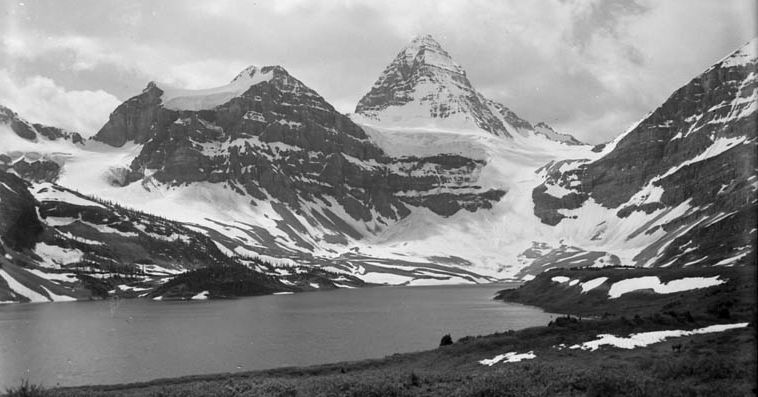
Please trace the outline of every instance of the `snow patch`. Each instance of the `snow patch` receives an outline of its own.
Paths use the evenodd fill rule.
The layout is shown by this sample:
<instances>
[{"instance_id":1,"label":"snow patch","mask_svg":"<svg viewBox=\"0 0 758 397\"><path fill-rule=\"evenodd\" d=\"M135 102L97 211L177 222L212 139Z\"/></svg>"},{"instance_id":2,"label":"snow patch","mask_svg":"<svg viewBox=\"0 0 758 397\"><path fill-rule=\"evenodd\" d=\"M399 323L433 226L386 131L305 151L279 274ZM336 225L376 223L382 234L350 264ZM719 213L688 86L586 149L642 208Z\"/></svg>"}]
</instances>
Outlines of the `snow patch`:
<instances>
[{"instance_id":1,"label":"snow patch","mask_svg":"<svg viewBox=\"0 0 758 397\"><path fill-rule=\"evenodd\" d=\"M608 277L600 277L581 283L582 293L585 293L589 291L598 287L608 280Z\"/></svg>"},{"instance_id":2,"label":"snow patch","mask_svg":"<svg viewBox=\"0 0 758 397\"><path fill-rule=\"evenodd\" d=\"M570 349L578 349L596 351L600 346L607 345L625 349L633 349L637 347L643 347L652 344L661 342L669 338L728 331L727 330L747 327L748 323L737 323L735 324L724 324L714 325L689 331L681 330L672 330L656 331L632 334L627 337L619 337L609 334L602 334L598 335L598 339L570 346Z\"/></svg>"},{"instance_id":3,"label":"snow patch","mask_svg":"<svg viewBox=\"0 0 758 397\"><path fill-rule=\"evenodd\" d=\"M532 352L534 351L530 351L526 353L509 352L504 354L498 355L490 359L484 359L479 361L480 364L488 366L491 366L500 362L509 363L519 362L524 360L528 360L536 358L536 355Z\"/></svg>"},{"instance_id":4,"label":"snow patch","mask_svg":"<svg viewBox=\"0 0 758 397\"><path fill-rule=\"evenodd\" d=\"M622 280L614 283L609 290L608 295L611 299L615 299L626 293L638 290L651 289L656 293L665 294L710 287L722 284L726 281L720 279L719 276L707 277L689 277L670 281L663 284L657 276L646 276Z\"/></svg>"},{"instance_id":5,"label":"snow patch","mask_svg":"<svg viewBox=\"0 0 758 397\"><path fill-rule=\"evenodd\" d=\"M191 300L207 300L209 297L209 291L203 291L191 297Z\"/></svg>"}]
</instances>

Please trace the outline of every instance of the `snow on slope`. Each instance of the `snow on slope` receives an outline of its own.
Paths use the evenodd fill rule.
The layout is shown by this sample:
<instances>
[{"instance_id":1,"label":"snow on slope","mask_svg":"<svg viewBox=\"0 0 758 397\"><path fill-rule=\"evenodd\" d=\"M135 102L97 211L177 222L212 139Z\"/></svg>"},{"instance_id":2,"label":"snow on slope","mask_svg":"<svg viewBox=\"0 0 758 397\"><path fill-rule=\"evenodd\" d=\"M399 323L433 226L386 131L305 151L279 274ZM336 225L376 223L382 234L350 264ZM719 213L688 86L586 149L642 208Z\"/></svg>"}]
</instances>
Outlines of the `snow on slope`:
<instances>
[{"instance_id":1,"label":"snow on slope","mask_svg":"<svg viewBox=\"0 0 758 397\"><path fill-rule=\"evenodd\" d=\"M163 92L162 99L164 108L175 110L187 110L196 111L200 110L211 109L227 102L233 98L241 95L252 86L259 83L270 80L273 76L273 72L262 73L258 67L250 66L244 70L228 84L223 86L212 88L195 90L191 90L172 87L164 84L158 84L158 86Z\"/></svg>"},{"instance_id":2,"label":"snow on slope","mask_svg":"<svg viewBox=\"0 0 758 397\"><path fill-rule=\"evenodd\" d=\"M706 288L722 284L724 280L719 279L719 276L707 277L691 277L674 280L665 283L661 283L660 278L653 276L641 277L621 280L613 284L610 288L608 294L611 299L617 298L626 293L646 289L652 289L655 293L664 294L679 292L695 289Z\"/></svg>"},{"instance_id":3,"label":"snow on slope","mask_svg":"<svg viewBox=\"0 0 758 397\"><path fill-rule=\"evenodd\" d=\"M632 334L627 337L619 337L609 334L602 334L598 335L598 339L570 346L569 349L578 349L594 351L603 346L611 346L624 349L633 349L639 347L644 347L648 345L662 342L670 338L721 332L746 327L749 323L737 323L733 324L720 324L692 330L674 330L654 331Z\"/></svg>"},{"instance_id":4,"label":"snow on slope","mask_svg":"<svg viewBox=\"0 0 758 397\"><path fill-rule=\"evenodd\" d=\"M443 128L398 128L363 125L366 132L387 153L394 156L428 156L444 153L455 154L486 161L476 183L484 188L498 188L507 191L506 195L490 209L473 212L461 211L450 217L441 217L424 208L414 208L411 215L374 237L370 237L358 245L359 253L387 258L422 259L437 256L460 257L470 261L478 271L488 275L505 278L514 277L522 267L518 262L518 256L532 245L533 241L550 241L559 246L561 235L554 228L541 224L533 214L531 191L542 179L535 171L548 162L572 158L594 158L598 156L589 146L570 146L541 137L516 135L508 140L478 131L461 130L453 131Z\"/></svg>"}]
</instances>

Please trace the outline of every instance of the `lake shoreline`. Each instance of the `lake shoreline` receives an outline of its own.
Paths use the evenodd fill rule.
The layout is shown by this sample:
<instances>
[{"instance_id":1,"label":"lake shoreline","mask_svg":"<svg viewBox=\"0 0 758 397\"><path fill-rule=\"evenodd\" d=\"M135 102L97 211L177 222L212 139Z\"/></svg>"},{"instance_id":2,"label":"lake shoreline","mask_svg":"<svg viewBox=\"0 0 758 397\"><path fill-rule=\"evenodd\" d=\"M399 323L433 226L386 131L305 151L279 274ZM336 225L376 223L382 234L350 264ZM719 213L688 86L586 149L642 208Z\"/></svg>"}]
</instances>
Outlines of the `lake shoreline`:
<instances>
[{"instance_id":1,"label":"lake shoreline","mask_svg":"<svg viewBox=\"0 0 758 397\"><path fill-rule=\"evenodd\" d=\"M548 391L552 394L609 394L633 391L646 395L711 394L718 390L720 395L744 395L755 389L756 343L754 311L734 310L727 319L706 311L704 306L688 313L665 310L662 300L657 303L648 303L633 316L628 312L610 315L597 314L590 319L571 316L559 317L548 325L495 333L485 336L460 338L452 345L430 350L390 355L384 358L341 362L321 365L287 367L263 370L157 379L147 382L73 387L45 390L41 396L101 396L132 395L197 396L210 394L241 395L386 395L413 396L452 395L484 395L509 390L516 396ZM599 334L627 335L675 329L689 330L702 329L714 324L739 323L745 325L738 328L706 335L686 334L634 349L602 348L594 351L559 347L593 340ZM509 352L521 354L533 353L536 358L519 362L482 365L480 361ZM714 299L745 296L733 294L735 284L711 291ZM539 280L510 291L526 291ZM750 280L741 279L736 286L750 284Z\"/></svg>"}]
</instances>

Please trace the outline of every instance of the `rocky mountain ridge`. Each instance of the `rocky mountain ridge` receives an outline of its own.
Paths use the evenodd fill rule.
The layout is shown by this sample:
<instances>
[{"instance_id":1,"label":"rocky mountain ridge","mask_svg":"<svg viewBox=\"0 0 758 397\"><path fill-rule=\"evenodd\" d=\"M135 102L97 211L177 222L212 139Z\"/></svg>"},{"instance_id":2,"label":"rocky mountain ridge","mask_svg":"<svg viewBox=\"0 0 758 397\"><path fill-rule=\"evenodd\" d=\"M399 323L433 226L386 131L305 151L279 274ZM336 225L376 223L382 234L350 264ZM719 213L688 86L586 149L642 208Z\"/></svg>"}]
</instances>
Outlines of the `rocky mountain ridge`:
<instances>
[{"instance_id":1,"label":"rocky mountain ridge","mask_svg":"<svg viewBox=\"0 0 758 397\"><path fill-rule=\"evenodd\" d=\"M545 168L545 183L534 189L535 213L545 224L559 225L576 217L581 218L585 208L597 208L596 212L609 212L614 220L635 224L638 228L628 230L630 240L640 234L660 234L661 238L634 256L635 264L647 266L678 266L726 264L755 254L756 192L758 185L756 162L756 145L758 88L756 47L758 42L754 40L711 67L672 94L663 104L605 147L601 157L593 161L578 161L554 163ZM595 224L593 232L601 239L608 229L608 222Z\"/></svg>"}]
</instances>

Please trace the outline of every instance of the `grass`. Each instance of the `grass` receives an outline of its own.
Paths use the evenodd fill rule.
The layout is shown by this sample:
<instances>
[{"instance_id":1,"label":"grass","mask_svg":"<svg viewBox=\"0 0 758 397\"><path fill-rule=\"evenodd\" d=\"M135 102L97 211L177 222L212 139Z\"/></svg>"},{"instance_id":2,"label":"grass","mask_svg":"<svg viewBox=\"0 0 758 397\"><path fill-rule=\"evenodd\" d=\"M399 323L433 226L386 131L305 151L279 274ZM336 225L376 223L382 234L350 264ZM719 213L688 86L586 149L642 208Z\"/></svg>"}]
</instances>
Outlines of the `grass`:
<instances>
[{"instance_id":1,"label":"grass","mask_svg":"<svg viewBox=\"0 0 758 397\"><path fill-rule=\"evenodd\" d=\"M480 366L475 362L496 352L510 350L509 343L494 337L461 344L458 349L441 348L434 351L409 355L400 355L379 360L304 368L293 368L242 374L193 377L131 385L91 387L47 390L37 396L197 396L214 395L225 396L528 396L577 395L600 396L622 395L635 396L680 396L703 395L740 396L749 395L755 387L751 377L756 369L754 359L744 352L754 351L755 341L751 331L742 330L715 338L705 336L685 338L686 351L674 354L667 341L646 349L626 351L612 349L595 352L557 351L541 348L536 350L539 359L519 363L496 365L492 367ZM11 395L33 395L16 393Z\"/></svg>"},{"instance_id":2,"label":"grass","mask_svg":"<svg viewBox=\"0 0 758 397\"><path fill-rule=\"evenodd\" d=\"M34 395L15 390L8 395L16 396L29 395L69 397L74 396L308 396L526 396L578 395L599 396L619 395L638 396L684 396L701 395L742 396L751 394L755 387L756 351L755 329L751 327L722 333L678 338L636 350L602 349L597 351L557 350L551 347L559 343L572 343L585 341L606 330L625 330L636 331L655 328L657 324L649 320L631 326L619 319L579 321L571 327L540 327L479 337L470 337L431 351L395 355L380 359L297 368L283 368L264 371L184 377L134 384L36 390ZM524 352L531 349L538 357L534 360L486 367L478 364L479 360L510 351ZM695 328L703 324L679 323L678 328ZM671 348L676 343L684 347L679 352Z\"/></svg>"}]
</instances>

